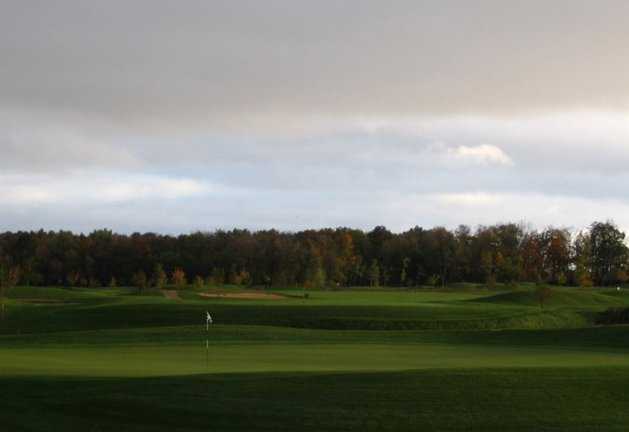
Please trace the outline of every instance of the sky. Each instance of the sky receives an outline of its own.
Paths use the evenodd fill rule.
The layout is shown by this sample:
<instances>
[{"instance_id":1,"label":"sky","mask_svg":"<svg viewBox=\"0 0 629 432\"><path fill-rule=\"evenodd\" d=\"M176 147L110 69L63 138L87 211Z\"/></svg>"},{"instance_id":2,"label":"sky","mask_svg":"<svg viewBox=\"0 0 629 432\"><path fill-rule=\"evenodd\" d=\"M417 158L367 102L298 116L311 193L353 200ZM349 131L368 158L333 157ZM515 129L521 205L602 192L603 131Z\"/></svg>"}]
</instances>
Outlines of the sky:
<instances>
[{"instance_id":1,"label":"sky","mask_svg":"<svg viewBox=\"0 0 629 432\"><path fill-rule=\"evenodd\" d=\"M237 228L294 230L343 226L368 229L381 224L396 232L411 228L521 222L540 229L550 225L581 230L595 220L611 220L629 230L629 92L629 1L380 1L109 0L105 2L2 0L0 4L0 230L61 229L83 232L105 227L119 232L151 231L174 234L194 231Z\"/></svg>"}]
</instances>

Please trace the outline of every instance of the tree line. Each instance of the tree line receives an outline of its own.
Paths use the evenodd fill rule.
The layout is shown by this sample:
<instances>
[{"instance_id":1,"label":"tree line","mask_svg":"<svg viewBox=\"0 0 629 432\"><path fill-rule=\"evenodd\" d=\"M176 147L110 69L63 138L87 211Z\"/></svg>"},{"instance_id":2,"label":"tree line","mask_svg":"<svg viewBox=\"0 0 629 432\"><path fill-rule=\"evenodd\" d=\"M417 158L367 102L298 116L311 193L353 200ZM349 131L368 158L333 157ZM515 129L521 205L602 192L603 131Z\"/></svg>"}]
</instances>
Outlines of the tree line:
<instances>
[{"instance_id":1,"label":"tree line","mask_svg":"<svg viewBox=\"0 0 629 432\"><path fill-rule=\"evenodd\" d=\"M117 234L109 230L98 230L86 235L63 231L0 232L0 288L16 284L82 286L91 287L124 285L142 288L170 284L184 286L190 283L217 285L226 284L318 288L350 286L396 286L445 285L457 282L469 282L486 284L528 282L582 286L619 284L627 281L628 250L625 244L625 234L612 222L594 222L587 230L572 232L567 229L550 227L541 231L528 229L522 224L509 223L476 227L460 226L452 231L442 227L427 229L416 227L401 233L393 233L381 225L367 232L358 229L342 228L282 232L275 230L252 231L236 229L229 231L199 232L176 236L151 233Z\"/></svg>"}]
</instances>

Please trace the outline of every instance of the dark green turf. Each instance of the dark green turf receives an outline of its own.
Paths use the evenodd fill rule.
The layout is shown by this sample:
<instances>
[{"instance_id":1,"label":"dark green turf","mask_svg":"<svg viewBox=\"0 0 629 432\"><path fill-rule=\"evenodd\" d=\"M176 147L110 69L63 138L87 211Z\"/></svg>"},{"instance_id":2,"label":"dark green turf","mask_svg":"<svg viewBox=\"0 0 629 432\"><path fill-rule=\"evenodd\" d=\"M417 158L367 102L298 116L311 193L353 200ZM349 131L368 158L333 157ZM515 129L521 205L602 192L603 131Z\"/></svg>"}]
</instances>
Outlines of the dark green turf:
<instances>
[{"instance_id":1,"label":"dark green turf","mask_svg":"<svg viewBox=\"0 0 629 432\"><path fill-rule=\"evenodd\" d=\"M626 431L629 424L629 369L586 368L582 369L536 369L417 371L382 373L287 374L283 373L120 379L4 379L1 384L6 396L0 408L4 430L15 431L352 431L376 430L397 431Z\"/></svg>"}]
</instances>

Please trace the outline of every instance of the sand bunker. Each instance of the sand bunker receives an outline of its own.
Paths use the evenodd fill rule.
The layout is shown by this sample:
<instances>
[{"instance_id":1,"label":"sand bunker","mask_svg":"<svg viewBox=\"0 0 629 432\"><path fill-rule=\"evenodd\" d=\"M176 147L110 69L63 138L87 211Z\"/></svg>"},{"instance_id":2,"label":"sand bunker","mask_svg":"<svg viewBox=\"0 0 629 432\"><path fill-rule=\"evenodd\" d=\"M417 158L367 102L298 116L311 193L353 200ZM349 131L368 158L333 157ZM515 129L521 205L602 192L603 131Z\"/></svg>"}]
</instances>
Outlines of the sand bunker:
<instances>
[{"instance_id":1,"label":"sand bunker","mask_svg":"<svg viewBox=\"0 0 629 432\"><path fill-rule=\"evenodd\" d=\"M161 290L164 296L165 297L174 300L181 300L181 299L178 292L175 290Z\"/></svg>"}]
</instances>

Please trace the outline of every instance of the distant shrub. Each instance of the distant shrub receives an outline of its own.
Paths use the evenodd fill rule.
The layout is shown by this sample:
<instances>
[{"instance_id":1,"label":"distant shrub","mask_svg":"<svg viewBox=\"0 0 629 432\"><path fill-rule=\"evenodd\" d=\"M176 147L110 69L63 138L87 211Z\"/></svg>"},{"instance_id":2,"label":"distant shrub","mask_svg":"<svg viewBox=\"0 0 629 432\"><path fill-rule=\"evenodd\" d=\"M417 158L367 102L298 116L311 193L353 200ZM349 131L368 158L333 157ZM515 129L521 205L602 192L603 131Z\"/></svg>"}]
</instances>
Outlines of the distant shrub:
<instances>
[{"instance_id":1,"label":"distant shrub","mask_svg":"<svg viewBox=\"0 0 629 432\"><path fill-rule=\"evenodd\" d=\"M195 288L195 289L199 289L203 288L204 284L204 282L203 278L197 275L194 279L193 284Z\"/></svg>"},{"instance_id":2,"label":"distant shrub","mask_svg":"<svg viewBox=\"0 0 629 432\"><path fill-rule=\"evenodd\" d=\"M625 324L629 324L629 308L610 308L603 312L599 313L595 320L596 324L602 325Z\"/></svg>"}]
</instances>

